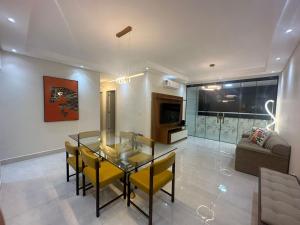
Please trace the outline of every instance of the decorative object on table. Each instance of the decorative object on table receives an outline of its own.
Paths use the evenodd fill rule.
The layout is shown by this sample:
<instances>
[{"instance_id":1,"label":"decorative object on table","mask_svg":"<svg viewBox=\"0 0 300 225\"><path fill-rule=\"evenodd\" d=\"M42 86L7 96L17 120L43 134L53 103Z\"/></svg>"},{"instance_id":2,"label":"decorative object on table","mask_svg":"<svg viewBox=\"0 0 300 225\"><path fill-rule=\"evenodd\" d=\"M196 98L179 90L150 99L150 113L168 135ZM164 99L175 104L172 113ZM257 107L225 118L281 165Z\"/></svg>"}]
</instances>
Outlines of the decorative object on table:
<instances>
[{"instance_id":1,"label":"decorative object on table","mask_svg":"<svg viewBox=\"0 0 300 225\"><path fill-rule=\"evenodd\" d=\"M78 81L65 79L46 76L43 76L44 90L44 122L64 121L79 120L78 95Z\"/></svg>"},{"instance_id":2,"label":"decorative object on table","mask_svg":"<svg viewBox=\"0 0 300 225\"><path fill-rule=\"evenodd\" d=\"M266 129L268 130L272 130L271 128L274 124L275 126L276 120L276 119L273 113L272 113L273 112L274 104L275 101L273 100L268 100L267 102L266 100L265 107L265 108L267 112L272 119L273 120L272 123L268 124L267 123ZM272 112L271 112L269 108L268 107L269 103L272 103Z\"/></svg>"}]
</instances>

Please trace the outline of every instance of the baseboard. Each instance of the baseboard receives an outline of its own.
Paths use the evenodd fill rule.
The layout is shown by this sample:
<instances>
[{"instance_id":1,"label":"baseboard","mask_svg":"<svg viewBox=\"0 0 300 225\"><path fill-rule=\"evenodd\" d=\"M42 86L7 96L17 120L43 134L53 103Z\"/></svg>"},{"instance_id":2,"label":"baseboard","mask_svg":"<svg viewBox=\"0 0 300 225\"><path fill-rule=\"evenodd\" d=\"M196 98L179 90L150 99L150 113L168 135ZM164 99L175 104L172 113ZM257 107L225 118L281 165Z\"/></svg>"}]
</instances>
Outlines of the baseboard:
<instances>
[{"instance_id":1,"label":"baseboard","mask_svg":"<svg viewBox=\"0 0 300 225\"><path fill-rule=\"evenodd\" d=\"M3 165L17 162L27 160L44 156L58 153L66 151L65 150L65 148L60 148L62 149L57 149L45 151L35 153L21 156L0 160L0 163Z\"/></svg>"}]
</instances>

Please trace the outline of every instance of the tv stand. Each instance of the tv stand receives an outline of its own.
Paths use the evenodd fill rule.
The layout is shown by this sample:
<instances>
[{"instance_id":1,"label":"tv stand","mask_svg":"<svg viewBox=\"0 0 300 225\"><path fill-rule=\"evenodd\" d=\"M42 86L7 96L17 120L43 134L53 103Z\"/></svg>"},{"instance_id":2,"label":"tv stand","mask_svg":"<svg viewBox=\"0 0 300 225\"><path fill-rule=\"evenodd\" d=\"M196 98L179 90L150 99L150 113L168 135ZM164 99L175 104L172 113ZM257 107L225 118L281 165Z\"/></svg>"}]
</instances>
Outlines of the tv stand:
<instances>
[{"instance_id":1,"label":"tv stand","mask_svg":"<svg viewBox=\"0 0 300 225\"><path fill-rule=\"evenodd\" d=\"M179 126L181 127L175 127L168 130L168 144L171 144L176 142L187 138L188 134L187 135L187 130L183 127Z\"/></svg>"},{"instance_id":2,"label":"tv stand","mask_svg":"<svg viewBox=\"0 0 300 225\"><path fill-rule=\"evenodd\" d=\"M151 138L156 141L165 144L170 144L186 138L187 138L187 131L184 126L180 125L182 117L183 107L183 98L178 96L168 95L157 93L152 93L152 105L151 128ZM180 112L179 121L173 123L163 124L160 123L160 105L164 103L171 104L179 104L180 106Z\"/></svg>"}]
</instances>

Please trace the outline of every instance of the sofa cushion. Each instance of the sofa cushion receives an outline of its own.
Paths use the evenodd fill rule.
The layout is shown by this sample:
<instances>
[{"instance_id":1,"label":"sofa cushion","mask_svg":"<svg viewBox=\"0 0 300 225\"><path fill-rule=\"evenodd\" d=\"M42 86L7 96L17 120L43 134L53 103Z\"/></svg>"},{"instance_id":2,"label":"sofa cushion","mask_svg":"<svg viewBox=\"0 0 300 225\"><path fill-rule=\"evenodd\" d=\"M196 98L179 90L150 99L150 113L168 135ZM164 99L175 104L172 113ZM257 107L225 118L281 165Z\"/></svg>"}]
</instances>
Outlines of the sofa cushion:
<instances>
[{"instance_id":1,"label":"sofa cushion","mask_svg":"<svg viewBox=\"0 0 300 225\"><path fill-rule=\"evenodd\" d=\"M237 149L245 149L250 151L254 151L267 154L271 154L271 150L264 148L256 144L251 142L252 141L248 139L250 138L242 138L238 145L237 144Z\"/></svg>"},{"instance_id":2,"label":"sofa cushion","mask_svg":"<svg viewBox=\"0 0 300 225\"><path fill-rule=\"evenodd\" d=\"M271 170L262 167L261 172L261 176L260 180L261 184L261 219L264 223L272 225L293 225L300 224L300 187L297 181L296 177Z\"/></svg>"},{"instance_id":3,"label":"sofa cushion","mask_svg":"<svg viewBox=\"0 0 300 225\"><path fill-rule=\"evenodd\" d=\"M248 136L249 140L251 140L253 135L258 128L259 127L252 127L250 131L249 131L246 133L250 135Z\"/></svg>"},{"instance_id":4,"label":"sofa cushion","mask_svg":"<svg viewBox=\"0 0 300 225\"><path fill-rule=\"evenodd\" d=\"M276 134L272 134L267 140L265 143L264 147L270 150L271 150L272 153L277 154L283 156L287 158L289 158L291 150L291 146L283 139L278 135Z\"/></svg>"},{"instance_id":5,"label":"sofa cushion","mask_svg":"<svg viewBox=\"0 0 300 225\"><path fill-rule=\"evenodd\" d=\"M257 128L255 132L253 134L251 138L251 141L254 143L260 145L258 146L263 146L265 142L269 137L271 133L271 132L264 128Z\"/></svg>"}]
</instances>

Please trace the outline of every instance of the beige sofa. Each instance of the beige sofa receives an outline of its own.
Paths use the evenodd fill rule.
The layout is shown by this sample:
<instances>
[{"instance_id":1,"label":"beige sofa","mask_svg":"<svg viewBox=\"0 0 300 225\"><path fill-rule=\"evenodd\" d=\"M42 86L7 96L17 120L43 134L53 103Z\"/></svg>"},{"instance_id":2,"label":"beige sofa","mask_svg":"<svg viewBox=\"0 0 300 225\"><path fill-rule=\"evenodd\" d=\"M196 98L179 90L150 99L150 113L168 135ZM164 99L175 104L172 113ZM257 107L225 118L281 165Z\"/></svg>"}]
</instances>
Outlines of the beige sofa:
<instances>
[{"instance_id":1,"label":"beige sofa","mask_svg":"<svg viewBox=\"0 0 300 225\"><path fill-rule=\"evenodd\" d=\"M258 191L259 189L258 202L258 225L300 225L300 186L297 177L287 174L285 174L264 168L261 168L260 173Z\"/></svg>"},{"instance_id":2,"label":"beige sofa","mask_svg":"<svg viewBox=\"0 0 300 225\"><path fill-rule=\"evenodd\" d=\"M278 135L274 133L268 138L263 147L251 142L249 138L249 134L244 134L241 140L238 144L236 148L235 163L235 169L238 171L250 174L257 176L259 175L259 168L263 167L274 170L284 173L288 173L289 169L289 163L290 159L291 147L285 140Z\"/></svg>"}]
</instances>

